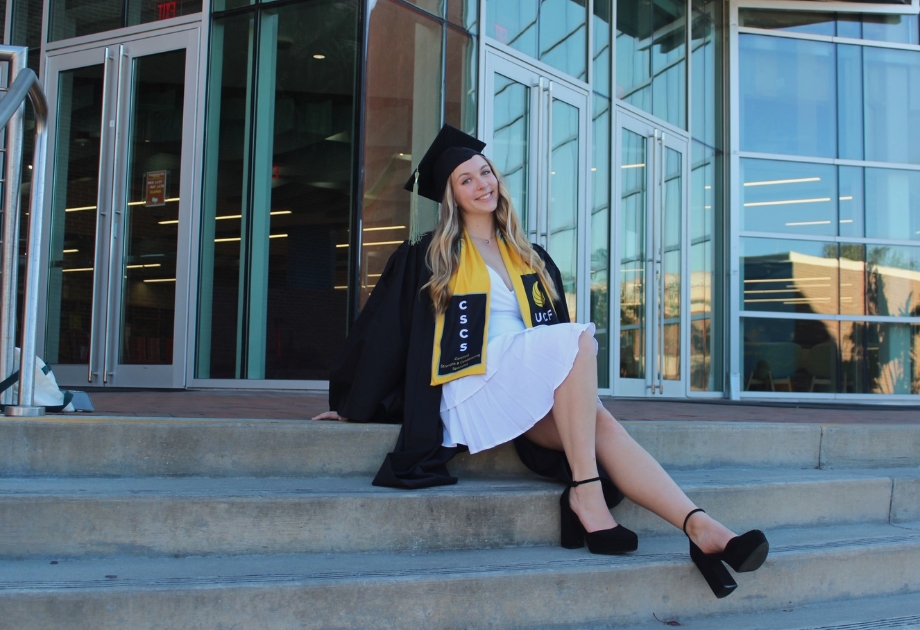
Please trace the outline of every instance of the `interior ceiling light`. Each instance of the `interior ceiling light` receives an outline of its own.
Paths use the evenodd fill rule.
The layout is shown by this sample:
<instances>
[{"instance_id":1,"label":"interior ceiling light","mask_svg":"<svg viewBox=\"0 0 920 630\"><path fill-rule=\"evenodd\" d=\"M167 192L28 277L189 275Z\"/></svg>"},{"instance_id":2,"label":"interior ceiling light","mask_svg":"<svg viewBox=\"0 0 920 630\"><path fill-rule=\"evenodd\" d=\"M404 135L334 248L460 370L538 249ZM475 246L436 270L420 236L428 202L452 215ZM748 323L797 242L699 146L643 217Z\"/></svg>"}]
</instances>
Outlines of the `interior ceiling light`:
<instances>
[{"instance_id":1,"label":"interior ceiling light","mask_svg":"<svg viewBox=\"0 0 920 630\"><path fill-rule=\"evenodd\" d=\"M321 54L314 54L313 57L315 59L321 60L326 58L325 55Z\"/></svg>"},{"instance_id":2,"label":"interior ceiling light","mask_svg":"<svg viewBox=\"0 0 920 630\"><path fill-rule=\"evenodd\" d=\"M827 202L831 201L831 198L821 198L799 199L774 201L756 202L752 202L744 203L744 207L774 206L781 205L803 204L812 203Z\"/></svg>"},{"instance_id":3,"label":"interior ceiling light","mask_svg":"<svg viewBox=\"0 0 920 630\"><path fill-rule=\"evenodd\" d=\"M820 177L811 177L809 178L801 178L791 179L773 180L749 182L744 183L745 187L755 186L776 185L780 184L799 183L822 181Z\"/></svg>"}]
</instances>

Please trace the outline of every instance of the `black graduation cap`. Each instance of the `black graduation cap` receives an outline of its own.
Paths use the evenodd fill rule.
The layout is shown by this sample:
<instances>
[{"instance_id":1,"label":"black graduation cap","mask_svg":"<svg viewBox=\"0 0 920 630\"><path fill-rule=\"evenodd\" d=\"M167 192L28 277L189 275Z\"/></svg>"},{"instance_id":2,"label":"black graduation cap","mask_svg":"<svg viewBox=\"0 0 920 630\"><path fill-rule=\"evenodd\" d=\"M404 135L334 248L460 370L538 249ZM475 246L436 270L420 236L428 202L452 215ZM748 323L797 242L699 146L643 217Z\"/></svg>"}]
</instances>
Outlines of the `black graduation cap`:
<instances>
[{"instance_id":1,"label":"black graduation cap","mask_svg":"<svg viewBox=\"0 0 920 630\"><path fill-rule=\"evenodd\" d=\"M449 125L445 124L440 131L422 158L417 168L404 186L406 191L414 191L417 176L417 193L438 203L442 201L448 180L455 168L476 155L480 155L486 144L475 138Z\"/></svg>"},{"instance_id":2,"label":"black graduation cap","mask_svg":"<svg viewBox=\"0 0 920 630\"><path fill-rule=\"evenodd\" d=\"M458 166L476 155L480 155L486 144L468 134L449 125L445 124L439 132L405 185L404 189L413 193L410 210L410 242L415 243L420 237L418 225L417 195L421 195L438 203L442 202L446 186L451 174Z\"/></svg>"}]
</instances>

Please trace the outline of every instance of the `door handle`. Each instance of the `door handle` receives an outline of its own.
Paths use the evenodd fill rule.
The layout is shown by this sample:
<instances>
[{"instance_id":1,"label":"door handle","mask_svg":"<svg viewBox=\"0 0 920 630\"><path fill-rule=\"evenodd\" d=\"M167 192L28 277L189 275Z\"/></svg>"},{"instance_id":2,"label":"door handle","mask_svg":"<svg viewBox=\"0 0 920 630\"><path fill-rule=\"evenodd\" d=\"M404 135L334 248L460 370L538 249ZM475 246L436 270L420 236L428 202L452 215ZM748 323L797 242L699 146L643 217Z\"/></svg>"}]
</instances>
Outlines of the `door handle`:
<instances>
[{"instance_id":1,"label":"door handle","mask_svg":"<svg viewBox=\"0 0 920 630\"><path fill-rule=\"evenodd\" d=\"M105 187L104 183L106 174L105 163L106 147L109 141L109 133L110 123L114 127L114 120L109 121L109 103L108 94L110 86L110 79L112 55L108 46L104 51L102 102L100 140L100 154L98 171L97 210L95 241L97 249L94 264L91 304L90 323L90 336L87 377L89 382L93 381L95 362L95 338L97 322L97 308L101 255L98 247L100 240L100 230L105 228L101 226L107 214L105 203Z\"/></svg>"}]
</instances>

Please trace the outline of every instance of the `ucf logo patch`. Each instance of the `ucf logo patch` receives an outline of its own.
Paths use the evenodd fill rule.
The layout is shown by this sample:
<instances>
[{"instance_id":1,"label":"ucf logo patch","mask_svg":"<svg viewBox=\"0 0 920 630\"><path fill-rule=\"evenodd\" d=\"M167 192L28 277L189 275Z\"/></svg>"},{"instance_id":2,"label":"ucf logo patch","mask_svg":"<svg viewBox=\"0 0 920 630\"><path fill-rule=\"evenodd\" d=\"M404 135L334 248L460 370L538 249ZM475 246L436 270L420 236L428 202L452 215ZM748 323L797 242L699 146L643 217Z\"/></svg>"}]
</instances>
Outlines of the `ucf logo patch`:
<instances>
[{"instance_id":1,"label":"ucf logo patch","mask_svg":"<svg viewBox=\"0 0 920 630\"><path fill-rule=\"evenodd\" d=\"M454 374L469 367L482 363L483 340L486 320L487 294L484 293L453 295L444 318L444 325L440 343L440 357L437 368L437 375L444 376Z\"/></svg>"},{"instance_id":2,"label":"ucf logo patch","mask_svg":"<svg viewBox=\"0 0 920 630\"><path fill-rule=\"evenodd\" d=\"M556 315L550 299L540 282L537 274L526 274L521 277L530 309L531 321L531 326L545 325L558 323Z\"/></svg>"}]
</instances>

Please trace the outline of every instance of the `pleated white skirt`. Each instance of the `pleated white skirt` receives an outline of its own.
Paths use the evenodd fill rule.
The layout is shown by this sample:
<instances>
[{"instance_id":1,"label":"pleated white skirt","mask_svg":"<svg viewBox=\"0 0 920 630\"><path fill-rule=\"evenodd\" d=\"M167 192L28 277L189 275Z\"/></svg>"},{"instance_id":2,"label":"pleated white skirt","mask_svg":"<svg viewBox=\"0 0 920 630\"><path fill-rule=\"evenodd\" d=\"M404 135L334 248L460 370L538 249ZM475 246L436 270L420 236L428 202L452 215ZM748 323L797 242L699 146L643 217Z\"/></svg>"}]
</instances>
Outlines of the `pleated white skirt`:
<instances>
[{"instance_id":1,"label":"pleated white skirt","mask_svg":"<svg viewBox=\"0 0 920 630\"><path fill-rule=\"evenodd\" d=\"M486 374L466 376L443 385L440 413L444 427L443 446L466 445L471 453L482 451L514 439L529 430L552 409L555 391L571 371L578 349L578 337L587 329L594 335L595 324L564 323L548 326L540 326L496 337L488 342Z\"/></svg>"}]
</instances>

